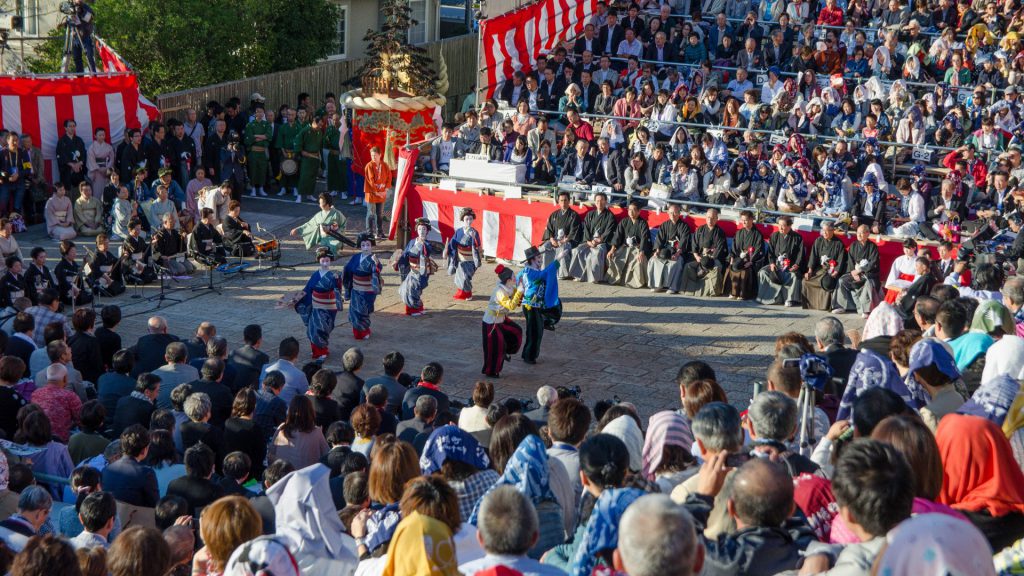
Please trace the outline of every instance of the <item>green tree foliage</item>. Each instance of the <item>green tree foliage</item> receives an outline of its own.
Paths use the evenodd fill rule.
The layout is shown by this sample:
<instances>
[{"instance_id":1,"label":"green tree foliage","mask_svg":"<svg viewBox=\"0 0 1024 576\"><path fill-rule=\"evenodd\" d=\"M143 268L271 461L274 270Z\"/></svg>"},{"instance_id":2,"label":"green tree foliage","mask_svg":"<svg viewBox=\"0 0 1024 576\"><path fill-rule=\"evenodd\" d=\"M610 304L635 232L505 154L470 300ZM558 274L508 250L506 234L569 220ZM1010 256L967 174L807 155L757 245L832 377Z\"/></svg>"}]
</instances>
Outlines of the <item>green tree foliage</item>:
<instances>
[{"instance_id":1,"label":"green tree foliage","mask_svg":"<svg viewBox=\"0 0 1024 576\"><path fill-rule=\"evenodd\" d=\"M150 94L164 93L310 65L332 53L336 45L337 6L329 0L95 0L92 5L96 15L97 33L115 49L138 73L143 91ZM31 71L41 73L59 71L63 46L63 31L56 31L28 62Z\"/></svg>"}]
</instances>

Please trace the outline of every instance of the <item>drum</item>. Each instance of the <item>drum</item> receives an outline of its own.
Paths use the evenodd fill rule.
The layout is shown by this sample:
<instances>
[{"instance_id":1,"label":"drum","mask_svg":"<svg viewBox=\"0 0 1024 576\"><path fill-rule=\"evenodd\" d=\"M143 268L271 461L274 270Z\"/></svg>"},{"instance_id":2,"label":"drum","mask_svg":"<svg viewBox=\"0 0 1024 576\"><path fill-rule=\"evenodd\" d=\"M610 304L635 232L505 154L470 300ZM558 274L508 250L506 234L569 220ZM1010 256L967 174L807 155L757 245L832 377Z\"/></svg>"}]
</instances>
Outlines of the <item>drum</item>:
<instances>
[{"instance_id":1,"label":"drum","mask_svg":"<svg viewBox=\"0 0 1024 576\"><path fill-rule=\"evenodd\" d=\"M279 249L279 242L275 238L270 240L254 242L255 253L258 254L264 255L272 253Z\"/></svg>"},{"instance_id":2,"label":"drum","mask_svg":"<svg viewBox=\"0 0 1024 576\"><path fill-rule=\"evenodd\" d=\"M298 171L298 165L297 161L293 158L287 158L281 161L281 172L286 176L291 176L295 175Z\"/></svg>"}]
</instances>

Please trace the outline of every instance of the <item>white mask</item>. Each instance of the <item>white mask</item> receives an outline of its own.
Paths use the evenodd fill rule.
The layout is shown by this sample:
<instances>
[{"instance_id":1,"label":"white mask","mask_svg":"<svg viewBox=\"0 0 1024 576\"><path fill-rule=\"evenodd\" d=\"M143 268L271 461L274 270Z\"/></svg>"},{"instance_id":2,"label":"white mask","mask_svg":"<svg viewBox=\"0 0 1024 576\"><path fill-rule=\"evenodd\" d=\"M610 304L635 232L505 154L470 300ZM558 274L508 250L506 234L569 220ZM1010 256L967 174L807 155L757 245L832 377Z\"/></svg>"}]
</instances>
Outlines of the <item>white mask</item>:
<instances>
[{"instance_id":1,"label":"white mask","mask_svg":"<svg viewBox=\"0 0 1024 576\"><path fill-rule=\"evenodd\" d=\"M468 216L462 219L464 229L470 229L474 220L473 216Z\"/></svg>"},{"instance_id":2,"label":"white mask","mask_svg":"<svg viewBox=\"0 0 1024 576\"><path fill-rule=\"evenodd\" d=\"M373 245L369 242L362 242L360 246L361 252L365 255L369 255L372 251Z\"/></svg>"},{"instance_id":3,"label":"white mask","mask_svg":"<svg viewBox=\"0 0 1024 576\"><path fill-rule=\"evenodd\" d=\"M321 270L328 270L331 263L331 259L327 257L324 257L319 259L319 265Z\"/></svg>"},{"instance_id":4,"label":"white mask","mask_svg":"<svg viewBox=\"0 0 1024 576\"><path fill-rule=\"evenodd\" d=\"M422 241L426 240L428 232L428 228L422 225L417 227L417 232L418 238Z\"/></svg>"}]
</instances>

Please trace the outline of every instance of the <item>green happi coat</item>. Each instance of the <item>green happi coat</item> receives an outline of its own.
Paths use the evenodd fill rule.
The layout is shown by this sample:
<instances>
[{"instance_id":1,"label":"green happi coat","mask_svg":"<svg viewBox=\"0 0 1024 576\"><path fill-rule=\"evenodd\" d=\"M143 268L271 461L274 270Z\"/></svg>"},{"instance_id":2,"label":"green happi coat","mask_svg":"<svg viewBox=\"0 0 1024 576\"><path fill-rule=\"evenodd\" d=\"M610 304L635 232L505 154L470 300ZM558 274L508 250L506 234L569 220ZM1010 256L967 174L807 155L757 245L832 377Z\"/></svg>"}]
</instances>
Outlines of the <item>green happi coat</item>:
<instances>
[{"instance_id":1,"label":"green happi coat","mask_svg":"<svg viewBox=\"0 0 1024 576\"><path fill-rule=\"evenodd\" d=\"M339 146L341 133L339 128L332 125L328 125L324 142L324 149L328 151L327 160L327 187L328 191L340 191L345 190L345 166L341 156Z\"/></svg>"},{"instance_id":2,"label":"green happi coat","mask_svg":"<svg viewBox=\"0 0 1024 576\"><path fill-rule=\"evenodd\" d=\"M282 159L287 158L290 153L294 159L298 162L298 158L295 157L296 151L296 137L303 126L296 121L291 123L282 123L278 129L275 142L275 146L282 151ZM299 175L298 172L296 174L289 176L281 174L281 185L286 188L294 188L297 184Z\"/></svg>"},{"instance_id":3,"label":"green happi coat","mask_svg":"<svg viewBox=\"0 0 1024 576\"><path fill-rule=\"evenodd\" d=\"M300 195L307 196L313 196L315 192L316 180L320 170L320 157L321 151L324 146L325 130L316 130L309 126L305 126L296 137L295 149L299 152L300 163L298 187ZM310 157L302 153L314 154L316 157Z\"/></svg>"},{"instance_id":4,"label":"green happi coat","mask_svg":"<svg viewBox=\"0 0 1024 576\"><path fill-rule=\"evenodd\" d=\"M254 120L247 125L245 132L245 145L247 152L247 160L250 181L253 187L261 188L266 185L269 166L269 149L273 132L271 124L267 120L260 121ZM256 136L263 136L264 138L258 140Z\"/></svg>"}]
</instances>

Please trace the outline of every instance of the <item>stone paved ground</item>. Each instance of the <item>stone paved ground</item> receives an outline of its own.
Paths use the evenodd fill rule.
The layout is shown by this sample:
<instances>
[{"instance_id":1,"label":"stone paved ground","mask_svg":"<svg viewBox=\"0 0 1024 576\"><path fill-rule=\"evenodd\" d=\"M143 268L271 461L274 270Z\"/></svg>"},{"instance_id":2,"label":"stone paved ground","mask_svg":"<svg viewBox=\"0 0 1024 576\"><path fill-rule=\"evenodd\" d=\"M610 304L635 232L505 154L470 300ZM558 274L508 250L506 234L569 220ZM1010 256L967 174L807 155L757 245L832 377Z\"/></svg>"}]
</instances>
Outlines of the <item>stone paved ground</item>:
<instances>
[{"instance_id":1,"label":"stone paved ground","mask_svg":"<svg viewBox=\"0 0 1024 576\"><path fill-rule=\"evenodd\" d=\"M497 385L498 397L532 397L538 385L579 385L587 402L615 397L638 404L644 417L659 409L678 405L678 394L672 380L681 363L695 359L707 360L715 369L733 404L746 406L753 381L763 380L776 336L792 329L809 335L821 313L718 299L698 299L619 287L563 282L560 288L565 312L555 332L546 332L539 364L530 367L517 358L507 364ZM480 318L495 281L492 263L476 275L477 296L470 302L452 301L453 285L444 273L434 277L424 296L429 315L418 318L406 317L397 294L398 274L386 269L384 294L378 299L371 340L359 344L368 358L364 375L378 374L382 356L392 350L399 350L407 357L407 371L414 373L430 360L440 360L446 369L444 387L457 398L468 398L482 364ZM178 285L172 296L184 302L166 303L157 311L155 303L129 297L133 290L113 301L123 306L125 318L120 330L127 345L144 332L147 318L155 313L167 317L173 334L189 337L201 320L212 320L232 346L240 345L243 326L254 322L263 324L266 349L273 359L278 341L291 334L303 342L303 362L310 358L301 318L291 309L277 310L272 306L283 293L302 288L315 266L297 238L284 241L282 264L297 264L294 270L283 269L224 280L217 273L217 284L223 295L189 292L190 285L203 285L205 276ZM245 199L242 217L282 235L314 213L313 205ZM338 368L342 351L354 344L346 313L341 313L333 336L328 366ZM25 253L35 244L47 246L53 266L58 255L53 241L45 238L43 227L37 226L18 237ZM363 207L344 206L351 230L362 229ZM389 242L377 247L385 263L395 246ZM846 315L847 328L860 328L863 321ZM143 297L157 294L156 287L145 287Z\"/></svg>"}]
</instances>

